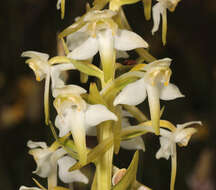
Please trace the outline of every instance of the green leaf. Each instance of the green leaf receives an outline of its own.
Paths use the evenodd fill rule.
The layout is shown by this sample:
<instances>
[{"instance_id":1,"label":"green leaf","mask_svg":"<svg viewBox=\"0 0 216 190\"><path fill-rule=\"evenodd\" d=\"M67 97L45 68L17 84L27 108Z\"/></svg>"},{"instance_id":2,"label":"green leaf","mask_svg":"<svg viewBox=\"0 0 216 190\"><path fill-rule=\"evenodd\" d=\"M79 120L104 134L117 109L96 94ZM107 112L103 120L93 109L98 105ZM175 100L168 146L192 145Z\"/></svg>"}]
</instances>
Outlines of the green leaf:
<instances>
[{"instance_id":1,"label":"green leaf","mask_svg":"<svg viewBox=\"0 0 216 190\"><path fill-rule=\"evenodd\" d=\"M87 98L88 102L92 104L101 104L106 106L107 108L107 105L105 101L98 90L96 83L91 83L90 86L89 90L89 94Z\"/></svg>"},{"instance_id":2,"label":"green leaf","mask_svg":"<svg viewBox=\"0 0 216 190\"><path fill-rule=\"evenodd\" d=\"M88 75L97 77L98 78L102 80L103 80L103 75L104 77L103 70L102 72L99 68L92 64L87 62L73 62L73 64L76 68L77 69L82 72Z\"/></svg>"},{"instance_id":3,"label":"green leaf","mask_svg":"<svg viewBox=\"0 0 216 190\"><path fill-rule=\"evenodd\" d=\"M131 162L129 167L128 167L127 171L118 184L113 187L112 190L126 190L130 188L132 186L136 179L137 168L138 168L139 153L140 152L136 151Z\"/></svg>"},{"instance_id":4,"label":"green leaf","mask_svg":"<svg viewBox=\"0 0 216 190\"><path fill-rule=\"evenodd\" d=\"M151 131L146 130L145 127L143 130L143 127L126 127L128 128L124 128L121 133L121 136L122 140L126 140L140 136L141 136Z\"/></svg>"},{"instance_id":5,"label":"green leaf","mask_svg":"<svg viewBox=\"0 0 216 190\"><path fill-rule=\"evenodd\" d=\"M103 155L106 151L110 149L110 148L113 144L113 137L110 137L106 139L100 143L89 152L87 156L87 162L84 164L80 164L82 163L78 162L69 169L69 171L71 171L82 168L84 166L92 162L98 161L97 160L98 158Z\"/></svg>"}]
</instances>

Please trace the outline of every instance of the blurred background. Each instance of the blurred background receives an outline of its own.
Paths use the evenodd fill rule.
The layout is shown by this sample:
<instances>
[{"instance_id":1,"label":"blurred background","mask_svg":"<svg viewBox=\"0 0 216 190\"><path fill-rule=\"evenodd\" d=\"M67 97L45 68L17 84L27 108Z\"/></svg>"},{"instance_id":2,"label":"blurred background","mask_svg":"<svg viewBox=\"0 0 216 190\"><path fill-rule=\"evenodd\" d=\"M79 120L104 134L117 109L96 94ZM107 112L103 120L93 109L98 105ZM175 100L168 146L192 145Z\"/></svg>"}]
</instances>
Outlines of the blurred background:
<instances>
[{"instance_id":1,"label":"blurred background","mask_svg":"<svg viewBox=\"0 0 216 190\"><path fill-rule=\"evenodd\" d=\"M195 135L187 148L178 148L178 168L176 184L176 190L215 190L216 168L215 162L216 126L216 78L215 47L216 1L208 0L182 0L174 13L168 12L168 31L167 44L164 48L161 41L161 29L153 37L151 34L152 20L148 22L144 20L142 3L137 3L131 6L124 7L129 21L134 30L143 37L150 45L150 52L157 58L169 57L173 59L171 67L173 72L171 80L180 88L185 98L161 103L166 106L163 118L177 124L200 119L204 126L199 128L199 132ZM66 0L66 14L63 23L60 18L60 12L56 10L56 0L9 0L1 2L0 11L1 38L0 65L0 190L13 190L18 189L20 185L35 186L32 180L32 172L36 166L27 149L26 144L28 140L52 142L51 133L44 123L43 108L43 82L37 83L32 71L20 56L23 51L32 50L48 53L51 57L56 55L56 34L72 23L75 17L83 14L86 1ZM170 167L170 161L162 159L156 161L155 154L160 147L158 138L148 134L145 138L146 152L140 154L140 164L137 179L141 182L155 190L169 189ZM119 156L115 158L115 162L120 168L128 166L134 152L121 150ZM73 80L79 81L79 76L77 72L73 76ZM146 102L140 106L141 110L146 107ZM55 117L54 110L51 117ZM88 186L81 189L90 189Z\"/></svg>"}]
</instances>

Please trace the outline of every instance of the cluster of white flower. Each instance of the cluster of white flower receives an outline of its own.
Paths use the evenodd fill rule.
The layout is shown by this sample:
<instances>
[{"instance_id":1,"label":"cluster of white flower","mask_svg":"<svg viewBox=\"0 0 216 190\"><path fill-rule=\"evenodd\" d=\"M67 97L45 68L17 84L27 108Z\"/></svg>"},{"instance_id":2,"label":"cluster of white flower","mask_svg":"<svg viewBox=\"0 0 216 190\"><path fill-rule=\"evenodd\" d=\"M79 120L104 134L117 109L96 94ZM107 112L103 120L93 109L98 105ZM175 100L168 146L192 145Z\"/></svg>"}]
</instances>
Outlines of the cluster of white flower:
<instances>
[{"instance_id":1,"label":"cluster of white flower","mask_svg":"<svg viewBox=\"0 0 216 190\"><path fill-rule=\"evenodd\" d=\"M151 56L151 60L146 58L148 44L142 37L131 31L121 6L138 2L140 0L95 0L92 7L88 6L88 11L73 24L60 33L58 37L62 40L65 56L57 56L50 59L48 54L32 51L22 52L22 57L28 57L27 62L35 74L38 81L45 79L44 101L45 123L49 125L55 138L54 143L49 147L43 142L28 141L27 146L31 149L29 153L33 156L37 164L37 169L33 172L39 176L48 179L48 190L67 190L68 188L58 186L58 175L63 183L83 182L87 184L89 180L79 169L92 162L96 167L96 172L92 185L92 189L103 190L150 189L136 181L136 172L138 164L138 152L136 152L128 169L116 169L112 163L114 153L118 153L120 147L127 149L146 150L141 136L150 132L160 136L161 147L156 154L156 159L172 157L172 171L170 188L174 189L176 166L176 145L187 146L189 139L197 130L193 128L184 128L192 124L202 124L198 121L175 126L168 121L160 119L162 112L159 100L171 100L183 97L178 87L169 82L172 73L170 67L171 59L167 58L157 60ZM179 0L160 0L152 7L151 0L143 0L145 13L149 18L149 13L152 8L154 24L152 33L158 30L161 14L163 18L163 23L166 23L166 9L174 10ZM83 75L96 77L98 83L91 83L88 92L80 86L73 84L67 84L62 73L69 70L77 70ZM117 58L129 58L127 51L142 49L142 52L138 51L139 58L136 65L129 66L115 62ZM50 85L54 100L53 104L57 113L54 127L49 117L49 99ZM143 102L148 97L151 120L147 119L143 113L135 106ZM86 146L86 135L97 136L98 145L91 149ZM39 188L21 186L19 190L30 190L47 189L35 180ZM93 59L98 51L100 56L100 67L93 65ZM61 9L64 18L64 0L58 0L56 8ZM129 119L134 117L140 123L135 126L131 126ZM122 75L116 77L117 69L124 71ZM103 9L108 2L110 9ZM56 135L55 128L60 132Z\"/></svg>"}]
</instances>

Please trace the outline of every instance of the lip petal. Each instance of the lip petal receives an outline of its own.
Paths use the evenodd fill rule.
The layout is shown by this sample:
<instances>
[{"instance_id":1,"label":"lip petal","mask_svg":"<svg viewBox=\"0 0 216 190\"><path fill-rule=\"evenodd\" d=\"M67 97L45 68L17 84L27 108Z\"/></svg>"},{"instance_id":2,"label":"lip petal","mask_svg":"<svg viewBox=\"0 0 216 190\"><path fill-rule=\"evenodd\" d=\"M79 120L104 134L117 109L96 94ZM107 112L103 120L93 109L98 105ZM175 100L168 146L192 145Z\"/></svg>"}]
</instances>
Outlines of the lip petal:
<instances>
[{"instance_id":1,"label":"lip petal","mask_svg":"<svg viewBox=\"0 0 216 190\"><path fill-rule=\"evenodd\" d=\"M74 165L76 162L76 160L69 156L65 156L58 160L59 170L59 178L65 183L81 182L87 184L89 181L87 177L82 173L78 170L77 170L70 172L68 171L70 167Z\"/></svg>"}]
</instances>

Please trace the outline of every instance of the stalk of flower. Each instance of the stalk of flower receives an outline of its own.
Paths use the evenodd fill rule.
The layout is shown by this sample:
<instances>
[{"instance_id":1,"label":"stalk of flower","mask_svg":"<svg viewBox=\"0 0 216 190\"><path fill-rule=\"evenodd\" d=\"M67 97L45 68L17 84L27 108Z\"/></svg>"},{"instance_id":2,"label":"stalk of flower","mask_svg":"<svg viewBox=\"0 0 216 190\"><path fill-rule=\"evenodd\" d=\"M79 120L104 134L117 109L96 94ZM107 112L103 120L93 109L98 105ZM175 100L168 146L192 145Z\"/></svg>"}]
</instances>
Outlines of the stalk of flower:
<instances>
[{"instance_id":1,"label":"stalk of flower","mask_svg":"<svg viewBox=\"0 0 216 190\"><path fill-rule=\"evenodd\" d=\"M171 59L166 58L164 59L158 60L146 65L143 65L141 69L145 72L142 78L139 80L126 86L117 96L114 101L114 105L122 104L133 105L137 105L144 101L148 94L148 99L150 110L152 123L156 134L159 134L160 107L160 103L159 99L166 100L172 100L177 98L184 97L179 90L178 87L173 84L169 83L170 78L171 74L171 71L169 67L171 63ZM133 92L137 92L136 94Z\"/></svg>"},{"instance_id":2,"label":"stalk of flower","mask_svg":"<svg viewBox=\"0 0 216 190\"><path fill-rule=\"evenodd\" d=\"M83 164L86 162L87 158L86 140L85 133L86 128L98 125L100 123L107 120L117 120L116 116L111 112L104 106L99 104L93 105L88 104L81 98L80 94L85 93L85 90L78 86L74 85L68 85L63 88L58 89L56 92L56 98L54 102L54 105L58 113L55 123L57 128L60 130L59 136L61 137L65 135L69 132L71 132L79 155L79 161Z\"/></svg>"},{"instance_id":3,"label":"stalk of flower","mask_svg":"<svg viewBox=\"0 0 216 190\"><path fill-rule=\"evenodd\" d=\"M152 9L153 13L153 17L154 25L152 30L152 34L153 34L157 31L158 31L160 23L160 17L162 14L162 41L165 46L166 42L167 26L167 9L168 9L172 12L174 11L176 7L180 0L156 0L159 2L155 4Z\"/></svg>"}]
</instances>

